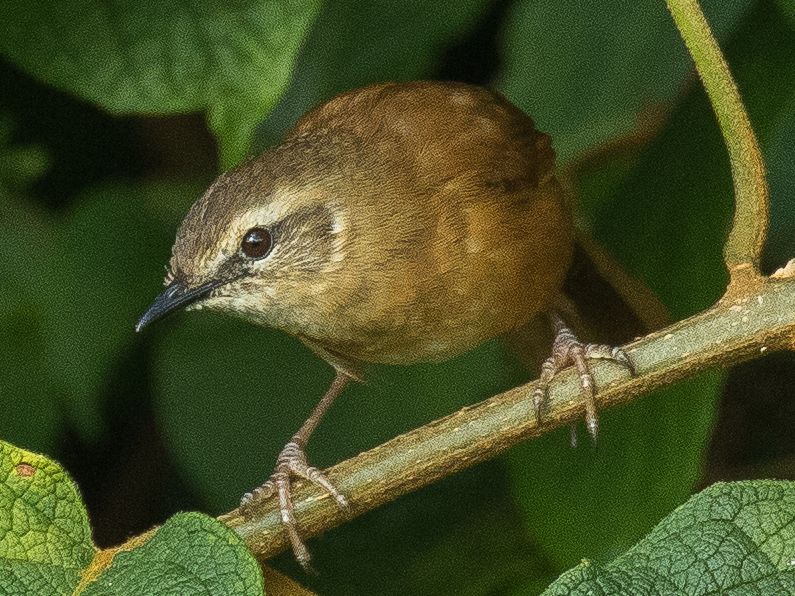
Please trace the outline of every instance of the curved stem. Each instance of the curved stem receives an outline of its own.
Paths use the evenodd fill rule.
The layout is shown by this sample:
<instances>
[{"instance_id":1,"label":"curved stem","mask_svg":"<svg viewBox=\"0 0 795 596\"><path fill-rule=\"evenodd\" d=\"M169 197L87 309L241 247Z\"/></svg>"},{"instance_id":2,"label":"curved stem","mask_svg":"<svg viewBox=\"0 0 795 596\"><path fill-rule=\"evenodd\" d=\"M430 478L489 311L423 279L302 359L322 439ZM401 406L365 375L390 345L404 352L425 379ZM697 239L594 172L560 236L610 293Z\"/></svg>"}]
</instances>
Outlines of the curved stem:
<instances>
[{"instance_id":1,"label":"curved stem","mask_svg":"<svg viewBox=\"0 0 795 596\"><path fill-rule=\"evenodd\" d=\"M669 10L694 61L699 75L705 87L726 143L730 159L735 195L735 211L733 225L724 248L724 260L731 275L740 269L753 268L753 272L757 273L768 224L768 191L764 164L757 140L728 66L712 33L697 0L666 0Z\"/></svg>"}]
</instances>

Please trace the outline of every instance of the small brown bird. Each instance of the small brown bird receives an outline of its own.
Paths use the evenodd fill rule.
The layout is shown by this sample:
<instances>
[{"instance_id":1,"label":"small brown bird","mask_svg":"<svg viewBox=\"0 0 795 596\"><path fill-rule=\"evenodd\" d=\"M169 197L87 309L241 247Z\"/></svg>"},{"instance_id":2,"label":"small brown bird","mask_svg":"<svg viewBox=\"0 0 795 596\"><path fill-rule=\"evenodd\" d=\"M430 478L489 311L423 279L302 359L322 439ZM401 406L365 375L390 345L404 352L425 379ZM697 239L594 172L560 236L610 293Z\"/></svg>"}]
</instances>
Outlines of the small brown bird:
<instances>
[{"instance_id":1,"label":"small brown bird","mask_svg":"<svg viewBox=\"0 0 795 596\"><path fill-rule=\"evenodd\" d=\"M578 342L556 313L574 250L573 216L556 175L550 137L537 131L532 120L494 91L459 83L417 82L379 84L342 94L305 115L278 146L220 176L190 210L177 235L164 290L140 320L137 329L179 307L216 309L294 334L338 371L334 382L305 423L286 445L268 482L243 497L243 510L256 500L276 494L297 560L307 565L310 555L297 533L290 491L291 478L298 475L320 486L345 507L348 502L317 468L309 466L304 449L319 421L350 379L358 379L366 363L408 364L449 359L495 337L518 330L540 315L550 315L556 335L552 357L544 362L534 405L539 414L551 378L563 367L574 363L580 372L589 431L596 435L597 421L587 357L609 358L630 366L622 351Z\"/></svg>"}]
</instances>

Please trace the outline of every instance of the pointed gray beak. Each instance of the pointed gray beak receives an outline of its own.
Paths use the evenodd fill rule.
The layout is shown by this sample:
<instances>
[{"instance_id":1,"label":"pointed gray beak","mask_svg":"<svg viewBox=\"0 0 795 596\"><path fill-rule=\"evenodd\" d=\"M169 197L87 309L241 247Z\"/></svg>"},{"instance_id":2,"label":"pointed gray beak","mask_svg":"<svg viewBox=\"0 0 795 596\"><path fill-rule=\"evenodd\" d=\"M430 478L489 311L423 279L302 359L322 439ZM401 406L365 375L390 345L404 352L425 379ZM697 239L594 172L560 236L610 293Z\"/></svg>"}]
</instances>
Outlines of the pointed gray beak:
<instances>
[{"instance_id":1,"label":"pointed gray beak","mask_svg":"<svg viewBox=\"0 0 795 596\"><path fill-rule=\"evenodd\" d=\"M206 297L211 291L225 282L216 279L194 288L189 288L184 284L175 280L165 288L139 320L135 327L136 332L139 332L150 323L182 307Z\"/></svg>"}]
</instances>

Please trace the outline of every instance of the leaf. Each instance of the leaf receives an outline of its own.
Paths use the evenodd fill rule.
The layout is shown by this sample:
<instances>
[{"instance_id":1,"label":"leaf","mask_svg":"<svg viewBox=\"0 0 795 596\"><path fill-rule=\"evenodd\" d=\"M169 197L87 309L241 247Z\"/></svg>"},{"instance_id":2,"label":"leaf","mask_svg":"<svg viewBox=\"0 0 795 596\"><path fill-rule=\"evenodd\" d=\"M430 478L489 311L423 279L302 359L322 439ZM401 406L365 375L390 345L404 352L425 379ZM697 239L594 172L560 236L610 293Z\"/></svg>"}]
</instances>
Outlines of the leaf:
<instances>
[{"instance_id":1,"label":"leaf","mask_svg":"<svg viewBox=\"0 0 795 596\"><path fill-rule=\"evenodd\" d=\"M630 547L659 519L689 495L700 474L703 453L711 432L722 375L714 372L644 397L621 409L602 413L602 429L597 447L569 450L563 432L511 451L509 459L515 484L514 494L524 510L529 530L556 565L570 567L585 554L601 562ZM598 195L589 187L591 180L582 180L589 202L582 204L595 236L632 272L652 287L678 319L702 310L719 298L727 281L721 250L732 212L731 181L725 148L703 91L696 87L672 113L663 131L626 171L608 184L597 174ZM741 90L759 88L765 92L745 93L753 120L764 124L777 115L791 90L783 73L790 72L795 62L785 60L793 51L793 40L767 6L760 6L747 16L727 51ZM765 145L769 127L760 127L760 139ZM760 71L759 63L772 64Z\"/></svg>"},{"instance_id":2,"label":"leaf","mask_svg":"<svg viewBox=\"0 0 795 596\"><path fill-rule=\"evenodd\" d=\"M248 150L253 126L269 112L288 82L295 55L320 5L319 0L280 0L276 3L257 0L237 0L227 3L208 3L197 0L157 2L82 0L31 5L23 0L3 2L0 17L6 25L0 44L0 53L38 79L95 103L115 114L144 113L179 113L202 110L209 112L209 124L220 137L222 158L226 167L241 159Z\"/></svg>"},{"instance_id":3,"label":"leaf","mask_svg":"<svg viewBox=\"0 0 795 596\"><path fill-rule=\"evenodd\" d=\"M536 119L541 130L551 134L561 164L588 148L630 131L644 111L674 99L691 68L690 60L663 2L629 3L618 0L595 3L585 3L572 0L561 2L534 2L526 0L514 7L504 36L506 66L498 84L508 97ZM718 38L723 39L751 3L744 0L709 0L701 3Z\"/></svg>"},{"instance_id":4,"label":"leaf","mask_svg":"<svg viewBox=\"0 0 795 596\"><path fill-rule=\"evenodd\" d=\"M19 146L12 146L11 139L15 128L12 119L4 113L0 111L0 189L5 192L26 188L44 174L48 167L48 157L43 149L35 145Z\"/></svg>"},{"instance_id":5,"label":"leaf","mask_svg":"<svg viewBox=\"0 0 795 596\"><path fill-rule=\"evenodd\" d=\"M159 595L210 594L222 595L233 594L242 596L265 594L258 564L239 536L232 530L220 522L201 513L190 512L174 515L143 544L132 550L122 551L114 556L111 564L93 581L87 584L81 593L87 596L104 596L155 593Z\"/></svg>"},{"instance_id":6,"label":"leaf","mask_svg":"<svg viewBox=\"0 0 795 596\"><path fill-rule=\"evenodd\" d=\"M11 123L0 118L0 347L0 435L13 440L23 440L38 449L52 448L59 428L57 394L49 381L43 355L47 338L41 305L43 281L32 272L45 271L51 255L52 221L43 213L27 207L24 200L24 189L42 172L45 165L43 153L36 147L13 147L9 145Z\"/></svg>"},{"instance_id":7,"label":"leaf","mask_svg":"<svg viewBox=\"0 0 795 596\"><path fill-rule=\"evenodd\" d=\"M176 221L165 223L158 211L166 204L186 204L197 194L198 186L181 183L152 183L148 185L130 186L118 184L91 189L78 198L75 208L62 219L52 260L32 275L53 277L42 292L47 334L46 362L54 383L68 398L68 412L77 428L87 435L94 435L101 427L98 399L107 385L113 366L135 339L134 324L160 288Z\"/></svg>"},{"instance_id":8,"label":"leaf","mask_svg":"<svg viewBox=\"0 0 795 596\"><path fill-rule=\"evenodd\" d=\"M789 0L777 0L777 2L779 9L789 20L789 23L792 28L795 29L795 5Z\"/></svg>"},{"instance_id":9,"label":"leaf","mask_svg":"<svg viewBox=\"0 0 795 596\"><path fill-rule=\"evenodd\" d=\"M75 485L61 466L45 457L0 441L0 594L82 594L127 595L143 593L172 594L263 594L262 576L258 564L237 533L218 521L199 512L176 514L149 536L136 538L120 549L97 552L92 542L87 512ZM281 582L287 587L293 582Z\"/></svg>"},{"instance_id":10,"label":"leaf","mask_svg":"<svg viewBox=\"0 0 795 596\"><path fill-rule=\"evenodd\" d=\"M40 455L19 449L0 440L0 592L4 594L71 594L83 570L93 558L94 551L87 514L76 488L62 467Z\"/></svg>"},{"instance_id":11,"label":"leaf","mask_svg":"<svg viewBox=\"0 0 795 596\"><path fill-rule=\"evenodd\" d=\"M795 590L795 482L760 480L743 482L715 484L693 497L663 520L648 536L609 564L603 565L586 561L564 574L544 592L545 596L630 593L638 595L668 593L686 594L694 596L719 593L754 594L791 594Z\"/></svg>"},{"instance_id":12,"label":"leaf","mask_svg":"<svg viewBox=\"0 0 795 596\"><path fill-rule=\"evenodd\" d=\"M324 4L297 60L292 82L270 117L259 130L257 145L263 147L277 142L307 110L339 93L369 84L391 80L398 81L431 78L440 65L443 49L476 23L490 3L486 0L468 0L452 3L444 2L412 3L377 0L363 3L357 0L336 0Z\"/></svg>"}]
</instances>

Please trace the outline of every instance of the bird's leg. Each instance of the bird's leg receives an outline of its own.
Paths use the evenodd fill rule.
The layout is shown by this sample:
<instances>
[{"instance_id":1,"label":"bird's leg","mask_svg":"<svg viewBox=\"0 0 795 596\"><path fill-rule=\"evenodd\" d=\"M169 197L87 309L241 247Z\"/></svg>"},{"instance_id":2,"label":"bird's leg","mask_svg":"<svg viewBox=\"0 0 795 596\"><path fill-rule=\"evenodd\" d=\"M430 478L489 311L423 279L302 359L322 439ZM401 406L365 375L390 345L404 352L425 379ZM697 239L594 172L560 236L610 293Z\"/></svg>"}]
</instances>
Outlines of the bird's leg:
<instances>
[{"instance_id":1,"label":"bird's leg","mask_svg":"<svg viewBox=\"0 0 795 596\"><path fill-rule=\"evenodd\" d=\"M307 442L326 412L348 383L351 377L338 370L330 387L304 423L279 454L274 472L263 485L244 495L241 500L241 510L245 516L256 502L270 497L275 493L278 499L282 523L287 531L295 557L302 566L308 570L311 557L298 532L291 492L291 478L297 476L313 483L334 498L340 507L347 508L348 504L346 499L319 469L308 465L305 450Z\"/></svg>"},{"instance_id":2,"label":"bird's leg","mask_svg":"<svg viewBox=\"0 0 795 596\"><path fill-rule=\"evenodd\" d=\"M586 428L595 441L598 433L598 420L595 399L595 387L588 360L593 359L611 360L627 368L630 373L634 375L634 368L626 353L622 349L600 344L583 344L566 325L559 315L553 312L550 316L555 335L551 356L544 361L541 368L541 373L532 398L536 418L540 421L542 412L547 399L549 386L556 375L567 366L574 365L578 371L585 409ZM572 426L572 445L576 444L576 434Z\"/></svg>"}]
</instances>

